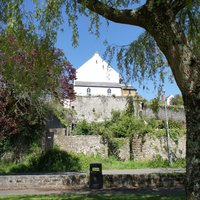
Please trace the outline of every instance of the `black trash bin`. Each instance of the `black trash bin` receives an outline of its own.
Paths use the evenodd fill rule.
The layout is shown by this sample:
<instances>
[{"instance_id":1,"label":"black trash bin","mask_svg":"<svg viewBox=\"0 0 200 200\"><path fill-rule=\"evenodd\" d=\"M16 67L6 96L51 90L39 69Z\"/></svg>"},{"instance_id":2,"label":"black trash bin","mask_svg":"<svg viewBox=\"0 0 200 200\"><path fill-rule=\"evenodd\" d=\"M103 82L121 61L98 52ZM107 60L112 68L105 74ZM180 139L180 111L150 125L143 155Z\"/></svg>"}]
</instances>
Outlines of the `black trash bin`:
<instances>
[{"instance_id":1,"label":"black trash bin","mask_svg":"<svg viewBox=\"0 0 200 200\"><path fill-rule=\"evenodd\" d=\"M103 181L102 168L102 164L100 163L91 163L90 166L90 182L89 182L91 190L92 189L101 189L103 186Z\"/></svg>"}]
</instances>

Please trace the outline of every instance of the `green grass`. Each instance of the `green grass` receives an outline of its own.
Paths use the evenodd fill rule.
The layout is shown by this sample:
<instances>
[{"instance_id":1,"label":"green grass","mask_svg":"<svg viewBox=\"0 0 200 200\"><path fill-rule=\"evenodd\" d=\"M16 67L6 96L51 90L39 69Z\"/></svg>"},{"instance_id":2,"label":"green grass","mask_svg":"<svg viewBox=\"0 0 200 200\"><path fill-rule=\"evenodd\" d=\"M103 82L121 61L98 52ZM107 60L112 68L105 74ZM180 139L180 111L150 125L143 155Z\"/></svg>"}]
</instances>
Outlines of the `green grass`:
<instances>
[{"instance_id":1,"label":"green grass","mask_svg":"<svg viewBox=\"0 0 200 200\"><path fill-rule=\"evenodd\" d=\"M8 195L0 196L0 199L9 200L52 200L184 200L186 199L185 196L181 195L147 195L149 194L141 195L130 194L118 195L109 194L106 194L102 195Z\"/></svg>"},{"instance_id":2,"label":"green grass","mask_svg":"<svg viewBox=\"0 0 200 200\"><path fill-rule=\"evenodd\" d=\"M169 165L167 161L160 158L158 158L154 160L134 161L129 160L127 161L120 161L113 157L105 158L103 158L99 156L93 157L95 156L87 156L80 154L79 153L78 157L80 161L80 166L81 164L82 171L87 171L90 163L94 163L97 162L102 163L102 166L104 170L108 169L112 170L113 169L136 169L155 168L168 168L166 167L178 168L182 167L183 169L185 166L185 161L184 159L180 159L175 162L170 166Z\"/></svg>"},{"instance_id":3,"label":"green grass","mask_svg":"<svg viewBox=\"0 0 200 200\"><path fill-rule=\"evenodd\" d=\"M67 153L57 150L51 150L50 154L32 159L33 158L26 159L20 163L17 164L13 163L0 163L0 173L7 173L5 174L16 172L53 172L76 171L89 171L89 164L97 162L102 164L103 170L110 169L108 170L117 169L133 169L156 168L164 168L169 167L168 162L160 158L150 161L120 161L113 157L103 158L99 156L95 156L91 155L87 156L82 154L72 154ZM181 167L185 167L185 160L178 160L173 163L171 167L177 168Z\"/></svg>"}]
</instances>

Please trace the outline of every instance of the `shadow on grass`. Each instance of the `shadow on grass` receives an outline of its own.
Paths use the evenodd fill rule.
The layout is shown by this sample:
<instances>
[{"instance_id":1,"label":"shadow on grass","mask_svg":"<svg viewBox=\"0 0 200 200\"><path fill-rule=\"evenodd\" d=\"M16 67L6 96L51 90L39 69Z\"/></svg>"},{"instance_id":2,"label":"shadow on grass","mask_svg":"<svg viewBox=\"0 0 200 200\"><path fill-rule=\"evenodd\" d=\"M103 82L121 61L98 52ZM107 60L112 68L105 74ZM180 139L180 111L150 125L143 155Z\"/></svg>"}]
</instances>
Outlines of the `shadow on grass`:
<instances>
[{"instance_id":1,"label":"shadow on grass","mask_svg":"<svg viewBox=\"0 0 200 200\"><path fill-rule=\"evenodd\" d=\"M105 194L103 195L35 195L13 196L0 196L0 199L9 200L48 200L46 199L51 200L185 200L186 198L182 195L163 196L164 195L147 195L149 194L141 195L127 194L121 195Z\"/></svg>"},{"instance_id":2,"label":"shadow on grass","mask_svg":"<svg viewBox=\"0 0 200 200\"><path fill-rule=\"evenodd\" d=\"M56 172L75 171L79 171L81 170L81 166L79 158L74 155L72 155L68 153L65 151L55 148L47 151L42 154L39 155L30 159L29 160L27 163L22 163L12 167L10 170L10 172L36 172Z\"/></svg>"}]
</instances>

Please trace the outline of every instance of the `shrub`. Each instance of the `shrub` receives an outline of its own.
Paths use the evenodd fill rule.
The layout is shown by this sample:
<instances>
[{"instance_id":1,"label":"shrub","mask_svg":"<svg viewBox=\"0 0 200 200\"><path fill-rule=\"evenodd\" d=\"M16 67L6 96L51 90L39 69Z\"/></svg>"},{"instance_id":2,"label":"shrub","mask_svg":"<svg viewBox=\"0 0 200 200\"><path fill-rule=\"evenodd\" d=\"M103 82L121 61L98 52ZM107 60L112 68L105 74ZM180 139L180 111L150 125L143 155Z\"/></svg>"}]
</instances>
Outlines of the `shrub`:
<instances>
[{"instance_id":1,"label":"shrub","mask_svg":"<svg viewBox=\"0 0 200 200\"><path fill-rule=\"evenodd\" d=\"M182 123L183 122L172 120L170 118L169 123L169 128L174 129L183 129L184 127Z\"/></svg>"},{"instance_id":2,"label":"shrub","mask_svg":"<svg viewBox=\"0 0 200 200\"><path fill-rule=\"evenodd\" d=\"M158 98L154 98L151 102L150 106L152 110L156 117L157 120L158 118L159 104L159 99Z\"/></svg>"},{"instance_id":3,"label":"shrub","mask_svg":"<svg viewBox=\"0 0 200 200\"><path fill-rule=\"evenodd\" d=\"M59 150L58 148L54 148L52 149L51 149L40 155L42 156L39 157L34 160L33 159L30 167L33 171L48 172L56 172L73 171L77 171L81 170L81 168L78 157L75 156L66 152L67 151Z\"/></svg>"},{"instance_id":4,"label":"shrub","mask_svg":"<svg viewBox=\"0 0 200 200\"><path fill-rule=\"evenodd\" d=\"M82 120L84 121L79 122L76 124L76 128L74 129L73 134L78 135L91 135L91 127L90 122L89 124L86 120Z\"/></svg>"},{"instance_id":5,"label":"shrub","mask_svg":"<svg viewBox=\"0 0 200 200\"><path fill-rule=\"evenodd\" d=\"M54 148L42 153L41 149L39 148L35 148L35 152L29 152L25 158L19 163L18 164L10 163L5 164L1 163L2 168L2 170L0 166L1 173L4 172L55 172L76 171L80 171L81 169L80 161L78 157L74 154L70 154L65 151L61 150L57 148Z\"/></svg>"}]
</instances>

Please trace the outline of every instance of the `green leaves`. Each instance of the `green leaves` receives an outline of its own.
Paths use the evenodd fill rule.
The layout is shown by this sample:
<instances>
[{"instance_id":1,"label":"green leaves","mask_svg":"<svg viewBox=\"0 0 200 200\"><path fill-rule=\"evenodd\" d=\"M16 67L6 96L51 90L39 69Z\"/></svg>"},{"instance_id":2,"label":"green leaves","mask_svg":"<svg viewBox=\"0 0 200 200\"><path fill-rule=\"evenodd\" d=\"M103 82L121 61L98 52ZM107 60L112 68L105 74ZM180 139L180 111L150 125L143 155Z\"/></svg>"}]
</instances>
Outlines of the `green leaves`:
<instances>
[{"instance_id":1,"label":"green leaves","mask_svg":"<svg viewBox=\"0 0 200 200\"><path fill-rule=\"evenodd\" d=\"M186 34L187 38L188 39L193 51L196 56L200 56L200 52L199 48L200 42L200 4L199 0L192 0L194 1L189 1L189 2L188 6L183 9L178 13L177 18L177 22L180 26L182 30Z\"/></svg>"},{"instance_id":2,"label":"green leaves","mask_svg":"<svg viewBox=\"0 0 200 200\"><path fill-rule=\"evenodd\" d=\"M53 48L45 39L41 38L25 29L19 29L16 31L12 31L6 32L0 36L1 52L1 60L0 73L6 82L7 86L17 94L28 94L36 98L40 97L42 95L52 93L58 95L58 88L61 86L63 91L65 89L65 97L72 97L74 95L70 89L70 83L75 77L75 71L72 67L70 63L66 59L62 51L58 49ZM60 79L63 80L60 85Z\"/></svg>"},{"instance_id":3,"label":"green leaves","mask_svg":"<svg viewBox=\"0 0 200 200\"><path fill-rule=\"evenodd\" d=\"M146 87L145 81L151 80L154 84L154 86L158 86L158 83L162 84L167 73L165 69L167 68L166 60L165 60L164 56L160 50L157 46L155 41L149 33L145 32L139 36L138 39L128 45L120 46L107 44L107 48L106 53L108 59L116 55L119 69L121 73L121 75L127 83L131 80L138 82L143 86Z\"/></svg>"}]
</instances>

